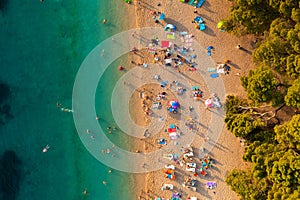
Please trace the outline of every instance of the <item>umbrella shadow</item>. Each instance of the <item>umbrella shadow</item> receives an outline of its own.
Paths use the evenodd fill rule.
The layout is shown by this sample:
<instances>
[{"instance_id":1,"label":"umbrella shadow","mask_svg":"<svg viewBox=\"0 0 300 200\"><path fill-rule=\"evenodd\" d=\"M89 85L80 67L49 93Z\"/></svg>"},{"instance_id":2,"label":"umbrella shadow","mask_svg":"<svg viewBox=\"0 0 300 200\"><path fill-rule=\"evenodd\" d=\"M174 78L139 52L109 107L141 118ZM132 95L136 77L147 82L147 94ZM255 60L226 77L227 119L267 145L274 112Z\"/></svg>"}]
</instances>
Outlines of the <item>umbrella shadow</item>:
<instances>
[{"instance_id":1,"label":"umbrella shadow","mask_svg":"<svg viewBox=\"0 0 300 200\"><path fill-rule=\"evenodd\" d=\"M203 32L207 34L212 36L216 36L216 35L212 29L206 26L206 28Z\"/></svg>"},{"instance_id":2,"label":"umbrella shadow","mask_svg":"<svg viewBox=\"0 0 300 200\"><path fill-rule=\"evenodd\" d=\"M212 17L209 17L209 16L205 14L201 14L202 17L207 20L212 22L216 22L210 18Z\"/></svg>"},{"instance_id":3,"label":"umbrella shadow","mask_svg":"<svg viewBox=\"0 0 300 200\"><path fill-rule=\"evenodd\" d=\"M252 52L242 47L241 46L240 50L246 53L251 55L252 53Z\"/></svg>"},{"instance_id":4,"label":"umbrella shadow","mask_svg":"<svg viewBox=\"0 0 300 200\"><path fill-rule=\"evenodd\" d=\"M208 11L212 13L216 13L209 8L211 5L208 1L205 1L203 5L202 4L202 8L203 8Z\"/></svg>"},{"instance_id":5,"label":"umbrella shadow","mask_svg":"<svg viewBox=\"0 0 300 200\"><path fill-rule=\"evenodd\" d=\"M235 63L233 63L232 61L227 65L229 65L237 69L242 69Z\"/></svg>"}]
</instances>

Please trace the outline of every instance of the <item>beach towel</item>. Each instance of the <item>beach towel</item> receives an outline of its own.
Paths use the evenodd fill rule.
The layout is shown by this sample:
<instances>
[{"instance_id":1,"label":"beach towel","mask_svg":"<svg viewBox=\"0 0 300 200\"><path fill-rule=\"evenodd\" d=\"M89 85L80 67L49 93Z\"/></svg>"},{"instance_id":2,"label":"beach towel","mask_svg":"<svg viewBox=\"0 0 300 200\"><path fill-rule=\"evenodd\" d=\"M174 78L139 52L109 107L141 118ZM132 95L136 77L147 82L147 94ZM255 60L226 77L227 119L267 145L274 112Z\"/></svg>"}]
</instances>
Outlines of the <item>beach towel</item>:
<instances>
[{"instance_id":1,"label":"beach towel","mask_svg":"<svg viewBox=\"0 0 300 200\"><path fill-rule=\"evenodd\" d=\"M217 73L212 73L214 74L210 74L211 79L212 78L216 78L219 77L219 74Z\"/></svg>"},{"instance_id":2,"label":"beach towel","mask_svg":"<svg viewBox=\"0 0 300 200\"><path fill-rule=\"evenodd\" d=\"M187 39L193 38L193 34L188 34L190 35L185 35L184 38Z\"/></svg>"},{"instance_id":3,"label":"beach towel","mask_svg":"<svg viewBox=\"0 0 300 200\"><path fill-rule=\"evenodd\" d=\"M175 39L175 34L167 34L167 39Z\"/></svg>"},{"instance_id":4,"label":"beach towel","mask_svg":"<svg viewBox=\"0 0 300 200\"><path fill-rule=\"evenodd\" d=\"M180 35L184 36L187 35L187 32L180 32Z\"/></svg>"},{"instance_id":5,"label":"beach towel","mask_svg":"<svg viewBox=\"0 0 300 200\"><path fill-rule=\"evenodd\" d=\"M225 71L224 68L221 68L217 70L217 73L220 73L218 74L223 73L224 75Z\"/></svg>"},{"instance_id":6,"label":"beach towel","mask_svg":"<svg viewBox=\"0 0 300 200\"><path fill-rule=\"evenodd\" d=\"M209 51L211 50L207 51L207 55L210 56L211 56L211 51Z\"/></svg>"},{"instance_id":7,"label":"beach towel","mask_svg":"<svg viewBox=\"0 0 300 200\"><path fill-rule=\"evenodd\" d=\"M162 48L166 48L169 47L169 41L161 41L161 46Z\"/></svg>"},{"instance_id":8,"label":"beach towel","mask_svg":"<svg viewBox=\"0 0 300 200\"><path fill-rule=\"evenodd\" d=\"M176 132L171 132L169 135L169 136L171 140L175 140L175 139L179 138L179 137Z\"/></svg>"},{"instance_id":9,"label":"beach towel","mask_svg":"<svg viewBox=\"0 0 300 200\"><path fill-rule=\"evenodd\" d=\"M168 131L169 133L176 132L176 128L168 128Z\"/></svg>"},{"instance_id":10,"label":"beach towel","mask_svg":"<svg viewBox=\"0 0 300 200\"><path fill-rule=\"evenodd\" d=\"M215 68L208 68L208 72L216 72L218 70Z\"/></svg>"},{"instance_id":11,"label":"beach towel","mask_svg":"<svg viewBox=\"0 0 300 200\"><path fill-rule=\"evenodd\" d=\"M206 186L210 189L214 189L217 185L217 183L215 182L206 182Z\"/></svg>"}]
</instances>

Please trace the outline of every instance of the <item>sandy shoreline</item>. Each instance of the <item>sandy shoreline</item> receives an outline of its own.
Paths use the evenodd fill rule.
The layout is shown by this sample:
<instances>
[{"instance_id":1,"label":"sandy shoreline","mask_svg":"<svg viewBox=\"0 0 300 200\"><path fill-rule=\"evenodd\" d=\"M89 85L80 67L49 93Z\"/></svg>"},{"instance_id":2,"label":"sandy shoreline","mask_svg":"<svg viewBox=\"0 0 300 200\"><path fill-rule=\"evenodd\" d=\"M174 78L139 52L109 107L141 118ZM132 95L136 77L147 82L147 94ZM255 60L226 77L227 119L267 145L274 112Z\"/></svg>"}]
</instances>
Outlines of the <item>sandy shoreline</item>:
<instances>
[{"instance_id":1,"label":"sandy shoreline","mask_svg":"<svg viewBox=\"0 0 300 200\"><path fill-rule=\"evenodd\" d=\"M244 75L249 69L253 68L251 61L251 42L255 39L251 36L237 38L227 33L221 32L217 29L216 24L222 19L229 15L230 2L219 0L212 2L206 1L201 8L197 8L198 14L194 14L194 8L187 4L172 0L165 1L153 0L144 0L142 1L134 1L134 5L128 5L128 15L132 17L132 22L137 27L162 27L167 23L171 23L177 26L179 31L187 31L195 36L195 39L205 48L210 45L215 47L211 57L215 63L222 62L227 59L231 61L231 70L230 74L222 77L226 90L226 94L233 94L246 95L240 83L240 75ZM209 176L201 177L197 177L197 192L191 191L181 186L185 177L191 175L179 167L175 181L167 179L163 176L162 170L145 174L135 174L134 179L135 199L154 199L158 197L170 198L172 195L172 191L161 191L163 183L171 183L176 187L174 191L181 192L183 200L190 196L194 196L200 199L238 199L235 193L231 191L224 181L228 172L234 168L240 168L247 167L247 164L242 161L243 150L238 139L228 132L224 126L223 131L215 147L209 154L215 161L213 168L209 169ZM132 105L131 113L132 117L137 124L143 125L147 124L150 119L146 114L142 106L152 106L151 101L145 101L136 92L131 100ZM153 138L146 141L135 140L133 143L132 151L141 152L148 152L157 149L156 140ZM207 27L205 31L196 30L191 22L194 17L199 14L204 19ZM151 11L162 12L166 14L165 22L157 24L153 21ZM151 55L146 60L131 54L131 58L135 63L151 62ZM209 190L205 186L206 181L213 181L217 182L217 188L213 190ZM204 140L206 136L202 137L199 136L192 144L195 150L199 150L201 146L198 141ZM146 90L151 91L155 94L159 92L159 88L154 88L153 85L147 85L140 90ZM241 51L236 48L237 43L249 51ZM201 80L201 75L192 74L195 79ZM200 163L199 158L195 158L194 163ZM209 113L202 113L209 116ZM160 2L161 6L157 6Z\"/></svg>"}]
</instances>

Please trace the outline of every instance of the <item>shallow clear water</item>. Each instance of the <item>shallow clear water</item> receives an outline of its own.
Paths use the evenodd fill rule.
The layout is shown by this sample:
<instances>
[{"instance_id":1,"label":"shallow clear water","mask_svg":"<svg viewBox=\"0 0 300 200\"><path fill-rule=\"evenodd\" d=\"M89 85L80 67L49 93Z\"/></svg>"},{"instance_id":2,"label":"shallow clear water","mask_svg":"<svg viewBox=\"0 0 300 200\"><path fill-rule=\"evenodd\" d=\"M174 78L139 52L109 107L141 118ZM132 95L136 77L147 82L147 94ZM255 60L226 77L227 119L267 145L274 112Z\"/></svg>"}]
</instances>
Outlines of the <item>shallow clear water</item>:
<instances>
[{"instance_id":1,"label":"shallow clear water","mask_svg":"<svg viewBox=\"0 0 300 200\"><path fill-rule=\"evenodd\" d=\"M28 199L32 200L39 199L49 200L60 199L131 199L130 184L132 180L129 174L114 171L110 175L108 172L109 168L101 164L88 153L80 141L74 126L72 115L61 111L56 106L56 102L60 102L65 107L71 107L73 82L80 64L90 51L100 42L106 38L124 29L122 3L114 3L110 1L99 0L95 1L81 0L76 1L66 0L44 0L43 4L37 0L10 0L5 4L0 12L0 81L10 87L10 96L0 103L1 109L0 118L3 123L0 127L1 138L0 143L0 154L8 150L14 151L21 162L19 166L15 162L9 163L19 171L21 176L14 176L15 182L9 187L8 192L17 192L16 199ZM49 143L50 147L49 151L44 154L40 151ZM9 115L2 109L4 105L10 105ZM89 193L86 197L81 193L86 187ZM0 199L7 199L4 193L0 190ZM103 18L108 18L108 23L104 25L101 23ZM111 81L113 82L120 77L117 73ZM102 184L103 180L107 180L107 187ZM109 83L105 80L102 84ZM129 144L125 140L125 146ZM14 195L8 198L13 199Z\"/></svg>"}]
</instances>

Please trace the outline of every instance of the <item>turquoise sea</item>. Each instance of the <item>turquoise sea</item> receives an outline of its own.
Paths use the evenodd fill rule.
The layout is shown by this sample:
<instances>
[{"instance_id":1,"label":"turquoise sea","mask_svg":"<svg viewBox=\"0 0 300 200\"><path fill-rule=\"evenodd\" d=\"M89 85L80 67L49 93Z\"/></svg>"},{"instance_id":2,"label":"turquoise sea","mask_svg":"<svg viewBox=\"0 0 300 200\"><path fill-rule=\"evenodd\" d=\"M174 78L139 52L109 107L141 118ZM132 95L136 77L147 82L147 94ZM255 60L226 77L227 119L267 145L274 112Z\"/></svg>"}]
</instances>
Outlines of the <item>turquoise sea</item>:
<instances>
[{"instance_id":1,"label":"turquoise sea","mask_svg":"<svg viewBox=\"0 0 300 200\"><path fill-rule=\"evenodd\" d=\"M56 106L57 101L65 107L71 108L72 102L72 90L76 74L83 60L94 47L102 41L112 35L129 28L126 24L127 17L123 1L91 0L46 0L42 3L37 0L0 0L0 118L0 159L0 200L7 200L21 199L26 200L74 200L81 199L114 200L118 199L123 200L132 199L132 177L128 174L115 171L108 173L109 168L103 165L88 153L82 144L77 134L74 124L72 114L60 111ZM100 88L106 88L104 97L108 95L113 84L121 75L111 70L123 60L118 60L100 82ZM105 114L101 109L105 102L110 102L107 98L102 101L97 94L97 104L107 123L114 123L108 110ZM119 145L128 146L127 137L123 137ZM50 148L46 153L42 153L42 149L48 144ZM104 26L102 22L103 18L107 18L108 22ZM83 196L82 192L87 187L88 194ZM108 182L106 186L102 184L103 179ZM115 135L113 140L119 140Z\"/></svg>"}]
</instances>

